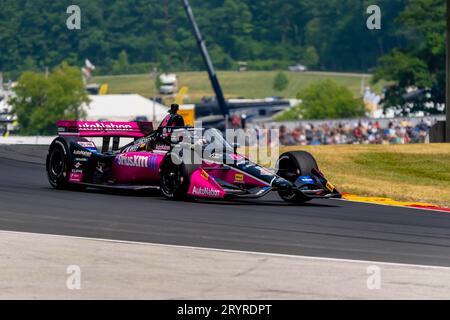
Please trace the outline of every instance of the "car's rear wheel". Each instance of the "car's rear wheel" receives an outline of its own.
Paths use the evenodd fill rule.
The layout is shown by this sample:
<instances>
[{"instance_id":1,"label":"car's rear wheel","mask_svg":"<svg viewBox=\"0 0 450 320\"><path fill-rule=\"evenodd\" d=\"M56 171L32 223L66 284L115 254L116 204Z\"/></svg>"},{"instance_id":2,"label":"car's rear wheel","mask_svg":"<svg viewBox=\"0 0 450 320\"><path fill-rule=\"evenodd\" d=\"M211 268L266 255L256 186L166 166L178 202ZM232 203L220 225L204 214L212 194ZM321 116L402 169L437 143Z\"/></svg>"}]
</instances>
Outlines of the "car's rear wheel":
<instances>
[{"instance_id":1,"label":"car's rear wheel","mask_svg":"<svg viewBox=\"0 0 450 320\"><path fill-rule=\"evenodd\" d=\"M60 139L56 139L51 145L47 157L46 166L48 179L51 186L56 189L67 189L69 185L70 165L70 156L69 149L66 144L64 140Z\"/></svg>"},{"instance_id":2,"label":"car's rear wheel","mask_svg":"<svg viewBox=\"0 0 450 320\"><path fill-rule=\"evenodd\" d=\"M313 169L318 170L318 166L316 161L313 156L309 153L304 151L294 151L292 152L288 152L281 155L278 161L278 175L293 183L294 183L299 176L307 175L311 175ZM279 195L284 201L294 203L302 203L310 201L311 199L300 192L295 190L284 190L278 192Z\"/></svg>"}]
</instances>

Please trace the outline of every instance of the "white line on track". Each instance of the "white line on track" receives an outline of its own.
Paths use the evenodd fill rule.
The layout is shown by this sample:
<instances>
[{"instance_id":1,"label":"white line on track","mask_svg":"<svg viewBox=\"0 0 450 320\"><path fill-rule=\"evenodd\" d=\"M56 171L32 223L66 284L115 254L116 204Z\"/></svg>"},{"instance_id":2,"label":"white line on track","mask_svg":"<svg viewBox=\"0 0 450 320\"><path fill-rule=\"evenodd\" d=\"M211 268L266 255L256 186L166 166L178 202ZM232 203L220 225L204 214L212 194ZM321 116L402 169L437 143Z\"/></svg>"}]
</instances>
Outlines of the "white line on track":
<instances>
[{"instance_id":1,"label":"white line on track","mask_svg":"<svg viewBox=\"0 0 450 320\"><path fill-rule=\"evenodd\" d=\"M356 263L361 263L373 265L380 265L418 268L433 269L450 270L450 267L423 265L401 263L383 262L377 261L359 260L335 258L318 257L295 255L261 252L237 250L202 247L175 245L143 242L97 238L93 238L77 236L59 235L54 234L36 233L16 231L10 231L0 230L0 234L4 233L8 234L25 235L31 235L55 237L56 238L75 239L107 242L114 243L136 245L147 245L170 248L175 248L197 250L218 252L242 254L260 255L277 257L294 258L298 258L310 260L322 261Z\"/></svg>"}]
</instances>

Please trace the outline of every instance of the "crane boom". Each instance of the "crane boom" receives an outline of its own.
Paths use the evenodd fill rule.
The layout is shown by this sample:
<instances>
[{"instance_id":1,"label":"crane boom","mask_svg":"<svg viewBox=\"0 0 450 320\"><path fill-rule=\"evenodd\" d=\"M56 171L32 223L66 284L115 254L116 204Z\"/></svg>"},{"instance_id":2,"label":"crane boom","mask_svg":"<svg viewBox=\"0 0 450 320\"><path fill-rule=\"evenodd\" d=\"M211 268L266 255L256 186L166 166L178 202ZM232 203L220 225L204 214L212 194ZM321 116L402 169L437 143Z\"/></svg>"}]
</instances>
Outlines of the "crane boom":
<instances>
[{"instance_id":1,"label":"crane boom","mask_svg":"<svg viewBox=\"0 0 450 320\"><path fill-rule=\"evenodd\" d=\"M192 26L193 31L197 41L203 59L207 69L211 84L215 93L218 104L222 113L226 119L229 114L229 109L224 97L221 87L211 60L203 38L201 33L196 22L193 12L188 0L182 0L184 8Z\"/></svg>"}]
</instances>

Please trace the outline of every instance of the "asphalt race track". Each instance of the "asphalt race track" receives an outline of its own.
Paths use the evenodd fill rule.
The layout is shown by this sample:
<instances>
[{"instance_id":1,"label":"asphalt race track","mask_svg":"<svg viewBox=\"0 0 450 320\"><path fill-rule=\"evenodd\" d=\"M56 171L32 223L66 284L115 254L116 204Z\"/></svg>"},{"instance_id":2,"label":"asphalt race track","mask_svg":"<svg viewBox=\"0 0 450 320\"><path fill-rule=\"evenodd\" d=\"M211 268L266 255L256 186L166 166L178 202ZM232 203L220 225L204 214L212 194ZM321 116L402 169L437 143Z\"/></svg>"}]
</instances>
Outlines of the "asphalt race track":
<instances>
[{"instance_id":1,"label":"asphalt race track","mask_svg":"<svg viewBox=\"0 0 450 320\"><path fill-rule=\"evenodd\" d=\"M259 200L232 202L197 201L193 202L174 202L166 200L156 192L151 194L89 189L84 192L52 190L47 181L44 164L45 147L27 146L0 146L0 230L76 236L190 246L311 256L441 266L450 266L450 214L411 209L348 202L337 200L316 201L300 206L286 204L274 194Z\"/></svg>"}]
</instances>

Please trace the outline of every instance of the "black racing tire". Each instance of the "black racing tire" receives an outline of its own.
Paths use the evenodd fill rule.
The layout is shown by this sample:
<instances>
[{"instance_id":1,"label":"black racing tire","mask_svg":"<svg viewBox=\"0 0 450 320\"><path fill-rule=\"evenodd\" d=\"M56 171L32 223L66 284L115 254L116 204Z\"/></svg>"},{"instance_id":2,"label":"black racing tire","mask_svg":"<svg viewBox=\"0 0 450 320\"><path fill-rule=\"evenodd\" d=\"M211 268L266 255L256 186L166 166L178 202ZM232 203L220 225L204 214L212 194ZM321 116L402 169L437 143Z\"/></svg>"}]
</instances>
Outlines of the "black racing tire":
<instances>
[{"instance_id":1,"label":"black racing tire","mask_svg":"<svg viewBox=\"0 0 450 320\"><path fill-rule=\"evenodd\" d=\"M312 169L319 170L317 162L313 156L309 153L305 151L295 151L291 152L287 152L283 154L279 157L278 164L278 175L282 177L291 182L295 182L298 177L304 175L312 175ZM312 199L297 191L293 190L291 191L278 191L279 196L286 202L295 203L304 203L309 201Z\"/></svg>"},{"instance_id":2,"label":"black racing tire","mask_svg":"<svg viewBox=\"0 0 450 320\"><path fill-rule=\"evenodd\" d=\"M200 166L192 164L187 164L183 162L179 163L174 163L169 152L165 157L160 167L160 188L161 192L167 199L176 200L185 200L189 199L187 193L190 185L191 177L194 171L196 171Z\"/></svg>"},{"instance_id":3,"label":"black racing tire","mask_svg":"<svg viewBox=\"0 0 450 320\"><path fill-rule=\"evenodd\" d=\"M69 189L69 181L71 166L70 167L71 162L70 151L65 140L61 138L56 138L49 147L49 151L46 160L46 168L47 172L48 180L51 186L56 189Z\"/></svg>"}]
</instances>

